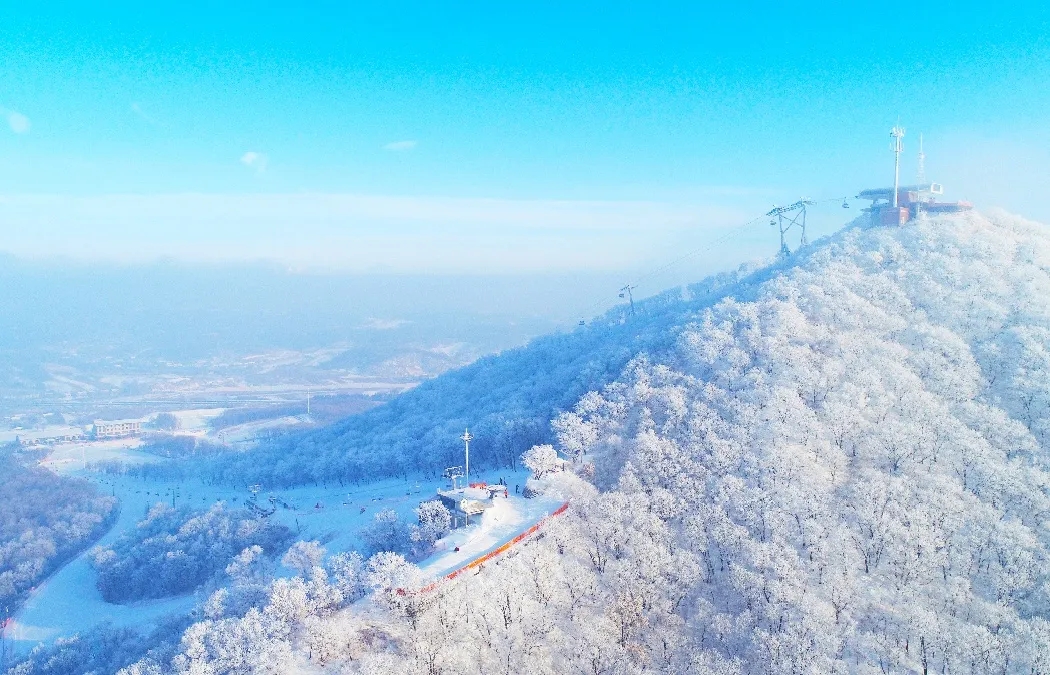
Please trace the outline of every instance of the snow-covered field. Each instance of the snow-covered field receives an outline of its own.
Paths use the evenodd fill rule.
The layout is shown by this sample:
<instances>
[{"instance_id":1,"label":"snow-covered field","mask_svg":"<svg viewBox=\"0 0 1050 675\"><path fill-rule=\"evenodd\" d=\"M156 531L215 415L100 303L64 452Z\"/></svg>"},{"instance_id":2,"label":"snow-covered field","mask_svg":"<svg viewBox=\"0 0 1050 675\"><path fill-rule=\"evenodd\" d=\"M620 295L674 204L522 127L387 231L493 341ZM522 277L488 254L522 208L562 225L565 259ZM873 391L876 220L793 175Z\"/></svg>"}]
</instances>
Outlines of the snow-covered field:
<instances>
[{"instance_id":1,"label":"snow-covered field","mask_svg":"<svg viewBox=\"0 0 1050 675\"><path fill-rule=\"evenodd\" d=\"M226 410L223 408L195 408L197 409L179 410L172 413L179 423L179 429L184 432L193 433L207 432L209 423L214 418L222 414Z\"/></svg>"},{"instance_id":2,"label":"snow-covered field","mask_svg":"<svg viewBox=\"0 0 1050 675\"><path fill-rule=\"evenodd\" d=\"M104 461L119 460L131 463L147 463L159 461L159 458L154 455L136 450L142 444L139 438L125 438L96 441L88 441L60 444L54 446L51 452L40 464L62 475L75 475L81 472L89 465Z\"/></svg>"},{"instance_id":3,"label":"snow-covered field","mask_svg":"<svg viewBox=\"0 0 1050 675\"><path fill-rule=\"evenodd\" d=\"M402 521L415 522L414 508L444 486L443 480L386 480L362 487L335 484L271 491L261 486L257 502L267 508L272 495L278 507L272 517L288 526L301 540L320 540L331 554L360 547L358 532L372 521L374 514L381 509L395 509ZM104 622L117 626L149 626L166 615L191 611L198 599L194 595L122 605L106 603L95 586L96 576L86 552L64 566L35 589L6 632L18 651L26 651L38 642L78 633ZM84 467L102 459L120 459L131 462L165 460L137 451L135 440L124 440L61 445L41 464L63 474L82 477L97 483L101 492L120 498L120 514L114 525L98 544L107 545L134 527L152 505L159 502L191 505L202 508L222 500L235 507L252 498L248 487L210 486L197 481L168 482L90 472ZM514 494L515 484L525 485L527 471L478 474L474 479L495 482L503 477L511 487L509 498L497 498L494 507L486 511L478 524L456 530L438 543L436 553L420 563L425 574L436 578L503 544L559 506L561 499L543 497L527 500Z\"/></svg>"},{"instance_id":4,"label":"snow-covered field","mask_svg":"<svg viewBox=\"0 0 1050 675\"><path fill-rule=\"evenodd\" d=\"M34 442L40 440L49 439L68 435L73 436L85 434L84 428L62 424L63 425L50 425L37 429L23 429L19 428L5 429L0 429L0 443L9 443L18 439L24 442Z\"/></svg>"},{"instance_id":5,"label":"snow-covered field","mask_svg":"<svg viewBox=\"0 0 1050 675\"><path fill-rule=\"evenodd\" d=\"M305 415L294 416L290 415L276 418L253 421L224 428L215 435L216 439L225 444L243 446L253 445L262 433L283 430L310 423L310 418Z\"/></svg>"}]
</instances>

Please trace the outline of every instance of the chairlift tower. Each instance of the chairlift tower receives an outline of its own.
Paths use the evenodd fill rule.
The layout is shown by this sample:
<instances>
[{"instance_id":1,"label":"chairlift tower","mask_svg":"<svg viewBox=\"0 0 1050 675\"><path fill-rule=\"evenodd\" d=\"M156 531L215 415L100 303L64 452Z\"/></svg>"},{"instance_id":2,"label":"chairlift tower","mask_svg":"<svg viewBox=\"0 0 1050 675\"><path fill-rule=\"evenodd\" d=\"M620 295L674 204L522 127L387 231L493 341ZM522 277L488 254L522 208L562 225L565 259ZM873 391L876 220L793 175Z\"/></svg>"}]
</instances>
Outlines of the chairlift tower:
<instances>
[{"instance_id":1,"label":"chairlift tower","mask_svg":"<svg viewBox=\"0 0 1050 675\"><path fill-rule=\"evenodd\" d=\"M474 437L470 434L469 429L465 429L464 434L459 438L464 441L465 447L465 480L468 486L470 485L469 468L469 443Z\"/></svg>"},{"instance_id":2,"label":"chairlift tower","mask_svg":"<svg viewBox=\"0 0 1050 675\"><path fill-rule=\"evenodd\" d=\"M778 226L780 235L780 256L785 257L790 255L791 251L787 244L786 234L796 228L800 230L800 247L807 245L808 241L806 231L807 205L813 205L813 201L806 199L802 199L794 203L783 207L775 207L765 215L777 220L771 220L769 224Z\"/></svg>"},{"instance_id":3,"label":"chairlift tower","mask_svg":"<svg viewBox=\"0 0 1050 675\"><path fill-rule=\"evenodd\" d=\"M457 489L456 480L464 476L463 468L459 466L455 466L446 468L443 473L443 477L451 481L453 490Z\"/></svg>"},{"instance_id":4,"label":"chairlift tower","mask_svg":"<svg viewBox=\"0 0 1050 675\"><path fill-rule=\"evenodd\" d=\"M618 298L626 298L629 300L631 317L635 315L635 310L632 291L638 287L628 284L621 288L620 290Z\"/></svg>"}]
</instances>

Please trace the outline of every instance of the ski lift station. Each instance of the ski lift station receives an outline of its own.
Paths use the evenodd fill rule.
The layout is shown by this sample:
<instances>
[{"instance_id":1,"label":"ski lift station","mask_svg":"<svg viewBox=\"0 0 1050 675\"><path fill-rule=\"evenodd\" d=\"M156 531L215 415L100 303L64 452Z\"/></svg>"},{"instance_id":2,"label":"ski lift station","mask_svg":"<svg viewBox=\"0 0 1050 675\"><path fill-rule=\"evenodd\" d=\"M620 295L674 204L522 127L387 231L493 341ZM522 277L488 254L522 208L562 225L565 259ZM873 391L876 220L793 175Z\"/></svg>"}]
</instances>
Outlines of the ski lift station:
<instances>
[{"instance_id":1,"label":"ski lift station","mask_svg":"<svg viewBox=\"0 0 1050 675\"><path fill-rule=\"evenodd\" d=\"M879 225L902 225L917 218L922 214L954 213L973 209L972 204L966 201L948 202L938 202L935 197L943 194L943 186L937 183L898 187L894 201L894 190L890 188L870 189L861 192L856 196L860 199L870 200L873 204L865 210L871 212Z\"/></svg>"},{"instance_id":2,"label":"ski lift station","mask_svg":"<svg viewBox=\"0 0 1050 675\"><path fill-rule=\"evenodd\" d=\"M470 483L469 443L474 438L467 429L460 438L464 443L465 455L465 468L457 466L447 468L443 476L451 481L451 490L437 490L437 497L450 512L453 529L471 524L471 517L480 515L493 506L493 500L499 494L508 497L506 485L488 485L482 482ZM466 487L457 487L457 481L460 477L465 479Z\"/></svg>"},{"instance_id":3,"label":"ski lift station","mask_svg":"<svg viewBox=\"0 0 1050 675\"><path fill-rule=\"evenodd\" d=\"M925 182L925 155L922 149L922 138L920 134L918 161L918 184L909 186L900 186L900 156L903 149L903 138L906 130L896 125L890 133L894 143L895 162L894 187L864 190L858 194L857 198L871 201L872 205L864 210L871 213L875 224L882 225L902 225L919 217L923 214L952 213L970 210L974 207L967 201L947 202L938 202L936 198L943 194L943 186L938 183Z\"/></svg>"},{"instance_id":4,"label":"ski lift station","mask_svg":"<svg viewBox=\"0 0 1050 675\"><path fill-rule=\"evenodd\" d=\"M493 506L493 493L484 488L476 487L465 487L451 490L438 490L438 496L443 505L449 510L452 521L451 525L454 529L471 524L471 516L478 516Z\"/></svg>"}]
</instances>

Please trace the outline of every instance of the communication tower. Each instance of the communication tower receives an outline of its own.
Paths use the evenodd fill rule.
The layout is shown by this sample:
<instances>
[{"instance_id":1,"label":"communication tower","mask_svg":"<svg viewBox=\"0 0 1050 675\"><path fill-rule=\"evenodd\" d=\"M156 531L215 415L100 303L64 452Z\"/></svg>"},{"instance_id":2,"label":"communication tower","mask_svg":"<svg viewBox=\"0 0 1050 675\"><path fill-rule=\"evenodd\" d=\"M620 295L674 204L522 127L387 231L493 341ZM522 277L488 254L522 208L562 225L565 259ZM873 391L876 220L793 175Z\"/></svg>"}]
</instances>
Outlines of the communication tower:
<instances>
[{"instance_id":1,"label":"communication tower","mask_svg":"<svg viewBox=\"0 0 1050 675\"><path fill-rule=\"evenodd\" d=\"M920 133L920 138L918 156L918 164L917 181L920 186L926 183L925 164L925 159L926 157L923 151L923 137Z\"/></svg>"},{"instance_id":2,"label":"communication tower","mask_svg":"<svg viewBox=\"0 0 1050 675\"><path fill-rule=\"evenodd\" d=\"M460 438L464 441L465 447L465 479L468 486L470 485L469 470L469 443L474 437L470 434L469 429L465 429L464 433Z\"/></svg>"},{"instance_id":3,"label":"communication tower","mask_svg":"<svg viewBox=\"0 0 1050 675\"><path fill-rule=\"evenodd\" d=\"M899 181L900 155L903 149L902 139L905 134L905 130L898 124L891 129L891 136L894 140L895 166L894 187L892 205L894 209L899 207L898 199Z\"/></svg>"}]
</instances>

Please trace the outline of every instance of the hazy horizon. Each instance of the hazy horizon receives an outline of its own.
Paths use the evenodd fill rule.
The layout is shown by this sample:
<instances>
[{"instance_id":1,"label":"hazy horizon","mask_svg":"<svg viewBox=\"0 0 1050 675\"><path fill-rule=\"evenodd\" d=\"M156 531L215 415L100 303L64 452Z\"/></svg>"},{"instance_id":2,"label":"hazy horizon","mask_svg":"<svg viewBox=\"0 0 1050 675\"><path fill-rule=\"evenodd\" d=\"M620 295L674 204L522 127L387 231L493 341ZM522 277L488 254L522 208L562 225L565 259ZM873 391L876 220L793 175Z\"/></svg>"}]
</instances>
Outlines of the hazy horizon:
<instances>
[{"instance_id":1,"label":"hazy horizon","mask_svg":"<svg viewBox=\"0 0 1050 675\"><path fill-rule=\"evenodd\" d=\"M226 6L134 7L118 4L92 8L10 5L0 15L0 250L36 258L56 255L93 262L270 260L299 269L439 273L467 272L616 271L651 267L722 236L727 229L798 198L836 199L893 183L889 127L906 126L900 176L905 184L916 181L921 135L928 179L944 184L945 196L1050 222L1042 188L1050 179L1050 53L1046 7L923 7L936 20L915 31L890 29L861 6L828 12L817 6L753 5L742 10L666 3L625 11L594 12L586 6L484 9L405 3L395 6ZM717 259L747 260L766 248L726 241ZM842 223L842 215L814 210L825 232Z\"/></svg>"}]
</instances>

